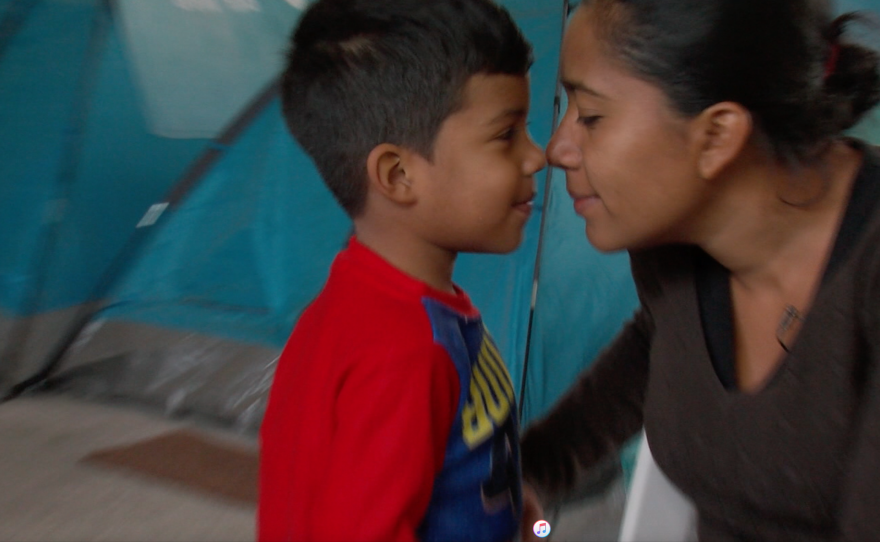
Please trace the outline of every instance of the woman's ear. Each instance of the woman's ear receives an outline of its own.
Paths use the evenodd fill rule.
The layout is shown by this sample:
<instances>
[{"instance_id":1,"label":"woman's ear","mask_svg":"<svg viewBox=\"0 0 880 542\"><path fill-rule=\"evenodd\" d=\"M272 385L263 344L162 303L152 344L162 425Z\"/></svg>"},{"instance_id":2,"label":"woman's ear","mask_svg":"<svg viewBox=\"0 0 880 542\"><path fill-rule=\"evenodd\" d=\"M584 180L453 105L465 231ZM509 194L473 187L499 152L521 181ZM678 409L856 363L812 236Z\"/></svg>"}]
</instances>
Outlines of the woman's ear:
<instances>
[{"instance_id":1,"label":"woman's ear","mask_svg":"<svg viewBox=\"0 0 880 542\"><path fill-rule=\"evenodd\" d=\"M376 192L391 201L399 204L408 205L415 202L415 194L411 180L407 175L404 165L405 150L398 146L387 143L383 143L374 147L368 156L366 162L370 189Z\"/></svg>"},{"instance_id":2,"label":"woman's ear","mask_svg":"<svg viewBox=\"0 0 880 542\"><path fill-rule=\"evenodd\" d=\"M702 179L714 179L732 162L739 156L751 136L753 127L751 114L746 108L734 102L721 102L711 106L699 114L694 125L700 145L698 162L699 173Z\"/></svg>"}]
</instances>

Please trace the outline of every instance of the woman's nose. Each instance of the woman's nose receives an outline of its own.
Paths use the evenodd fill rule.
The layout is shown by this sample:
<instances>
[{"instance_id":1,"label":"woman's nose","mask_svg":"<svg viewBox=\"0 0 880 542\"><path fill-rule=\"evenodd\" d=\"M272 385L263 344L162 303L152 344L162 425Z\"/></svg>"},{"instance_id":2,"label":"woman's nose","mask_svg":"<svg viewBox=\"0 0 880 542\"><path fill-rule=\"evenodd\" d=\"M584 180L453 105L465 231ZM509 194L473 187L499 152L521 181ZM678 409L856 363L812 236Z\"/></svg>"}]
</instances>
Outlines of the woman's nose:
<instances>
[{"instance_id":1,"label":"woman's nose","mask_svg":"<svg viewBox=\"0 0 880 542\"><path fill-rule=\"evenodd\" d=\"M583 156L579 147L567 134L567 127L561 125L553 135L547 147L546 154L549 162L552 166L566 170L575 169L582 166Z\"/></svg>"}]
</instances>

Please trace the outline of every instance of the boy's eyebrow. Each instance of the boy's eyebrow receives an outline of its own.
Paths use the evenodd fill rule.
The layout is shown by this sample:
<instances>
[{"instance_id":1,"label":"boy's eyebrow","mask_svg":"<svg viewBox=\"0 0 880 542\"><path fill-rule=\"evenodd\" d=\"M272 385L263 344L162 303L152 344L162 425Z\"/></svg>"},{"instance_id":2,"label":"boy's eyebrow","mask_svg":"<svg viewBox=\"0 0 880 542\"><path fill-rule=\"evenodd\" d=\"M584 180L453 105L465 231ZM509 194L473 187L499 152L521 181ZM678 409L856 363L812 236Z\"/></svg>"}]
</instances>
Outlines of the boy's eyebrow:
<instances>
[{"instance_id":1,"label":"boy's eyebrow","mask_svg":"<svg viewBox=\"0 0 880 542\"><path fill-rule=\"evenodd\" d=\"M597 98L604 99L609 99L604 95L582 83L567 80L563 80L562 85L565 90L569 92L580 92L588 94Z\"/></svg>"},{"instance_id":2,"label":"boy's eyebrow","mask_svg":"<svg viewBox=\"0 0 880 542\"><path fill-rule=\"evenodd\" d=\"M492 118L487 124L496 124L501 122L506 121L512 118L519 118L527 116L527 110L524 108L512 108L503 111L498 115Z\"/></svg>"}]
</instances>

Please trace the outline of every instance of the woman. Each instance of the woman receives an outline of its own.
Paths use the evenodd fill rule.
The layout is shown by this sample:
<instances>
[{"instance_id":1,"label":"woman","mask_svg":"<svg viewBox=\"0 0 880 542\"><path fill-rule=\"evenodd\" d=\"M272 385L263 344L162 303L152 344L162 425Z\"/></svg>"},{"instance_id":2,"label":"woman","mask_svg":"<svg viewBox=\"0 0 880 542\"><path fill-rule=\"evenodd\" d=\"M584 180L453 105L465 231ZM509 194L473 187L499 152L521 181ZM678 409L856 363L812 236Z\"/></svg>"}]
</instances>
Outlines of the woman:
<instances>
[{"instance_id":1,"label":"woman","mask_svg":"<svg viewBox=\"0 0 880 542\"><path fill-rule=\"evenodd\" d=\"M601 251L628 249L641 305L634 318L551 412L526 432L523 444L523 475L545 503L564 498L584 472L644 427L658 466L698 507L700 540L880 540L880 151L840 135L880 100L878 55L841 37L852 16L832 19L830 5L820 0L590 0L573 14L563 44L561 73L569 105L546 151L552 164L565 170L567 187L591 243Z\"/></svg>"}]
</instances>

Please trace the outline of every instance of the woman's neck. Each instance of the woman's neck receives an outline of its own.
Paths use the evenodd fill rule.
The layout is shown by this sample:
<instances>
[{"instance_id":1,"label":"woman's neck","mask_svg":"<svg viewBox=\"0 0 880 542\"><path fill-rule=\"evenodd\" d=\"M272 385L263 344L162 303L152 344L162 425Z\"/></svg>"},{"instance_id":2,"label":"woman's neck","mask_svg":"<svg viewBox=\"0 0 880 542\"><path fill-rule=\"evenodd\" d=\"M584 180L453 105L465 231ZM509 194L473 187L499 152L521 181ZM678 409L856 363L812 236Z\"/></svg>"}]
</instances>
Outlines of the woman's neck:
<instances>
[{"instance_id":1,"label":"woman's neck","mask_svg":"<svg viewBox=\"0 0 880 542\"><path fill-rule=\"evenodd\" d=\"M730 271L733 278L747 286L784 289L800 271L818 265L823 267L832 247L849 199L851 186L861 164L861 153L844 142L836 142L812 165L795 168L782 166L761 157L756 151L745 156L728 171L725 178L717 180L720 193L707 213L700 237L695 242Z\"/></svg>"}]
</instances>

